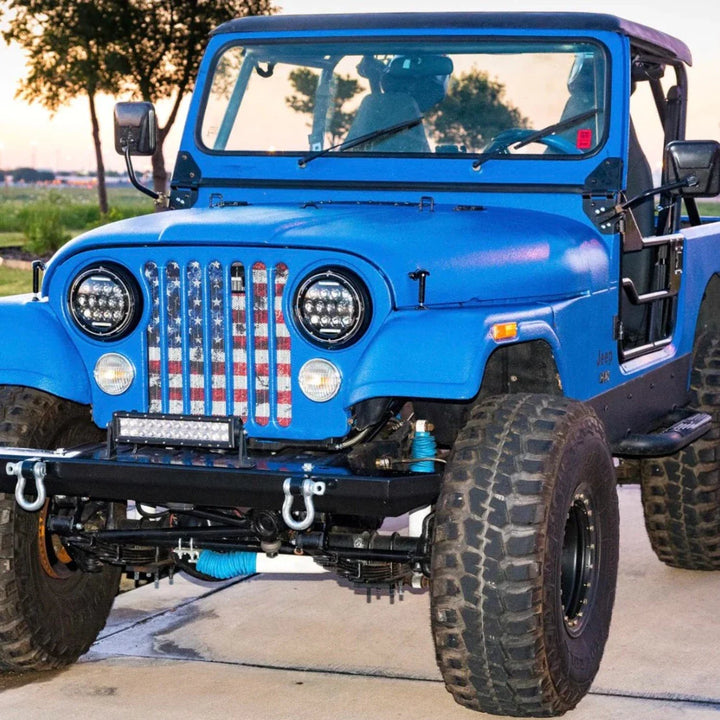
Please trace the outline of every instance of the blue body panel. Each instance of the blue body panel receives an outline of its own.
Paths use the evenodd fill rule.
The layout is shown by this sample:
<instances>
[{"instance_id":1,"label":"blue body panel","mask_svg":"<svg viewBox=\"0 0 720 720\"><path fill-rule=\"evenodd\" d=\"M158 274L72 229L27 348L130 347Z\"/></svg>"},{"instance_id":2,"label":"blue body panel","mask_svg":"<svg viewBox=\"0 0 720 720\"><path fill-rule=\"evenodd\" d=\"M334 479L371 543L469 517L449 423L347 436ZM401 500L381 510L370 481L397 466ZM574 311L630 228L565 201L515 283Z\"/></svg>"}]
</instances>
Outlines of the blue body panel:
<instances>
[{"instance_id":1,"label":"blue body panel","mask_svg":"<svg viewBox=\"0 0 720 720\"><path fill-rule=\"evenodd\" d=\"M0 367L2 374L2 384L34 387L55 395L81 403L88 404L91 397L88 373L79 349L74 345L65 328L58 319L47 301L33 301L31 294L0 299L0 335L3 339L0 355Z\"/></svg>"},{"instance_id":2,"label":"blue body panel","mask_svg":"<svg viewBox=\"0 0 720 720\"><path fill-rule=\"evenodd\" d=\"M670 345L623 365L618 358L614 321L620 307L621 235L601 233L582 208L586 179L607 159L627 158L630 50L629 37L606 29L586 30L536 27L523 36L595 41L606 49L612 78L605 143L589 156L491 159L475 171L469 157L325 156L300 168L297 154L211 153L196 141L203 90L216 55L227 43L324 37L323 29L220 33L212 37L199 75L180 149L200 167L193 208L127 220L97 229L71 241L53 258L43 278L43 302L13 300L0 303L0 328L15 341L0 355L0 382L33 386L73 400L92 403L95 421L103 427L116 410L148 411L148 331L154 298L142 277L147 263L189 265L220 263L228 287L233 263L288 266L287 290L280 300L291 342L292 419L286 426L249 417L246 426L251 438L313 440L345 437L353 404L376 396L465 400L477 395L488 357L503 343L492 340L491 329L495 323L518 322L517 343L541 339L552 349L564 394L586 401L691 352L698 310L708 281L719 269L720 223L688 230L676 328ZM322 349L307 341L292 322L294 292L311 271L330 265L347 268L364 281L372 299L373 317L361 340L339 350ZM67 298L74 277L88 265L119 262L139 280L144 310L136 328L120 341L102 342L81 333L68 315ZM519 30L447 27L333 29L333 38L350 37L516 37ZM343 378L340 392L327 403L311 403L298 388L297 371L307 360L320 357L334 362ZM123 395L112 397L101 392L91 378L95 362L106 351L125 354L135 366L136 380ZM418 308L418 284L408 274L421 268L428 271L425 308ZM190 389L183 388L183 412L189 412ZM213 207L216 194L235 206Z\"/></svg>"}]
</instances>

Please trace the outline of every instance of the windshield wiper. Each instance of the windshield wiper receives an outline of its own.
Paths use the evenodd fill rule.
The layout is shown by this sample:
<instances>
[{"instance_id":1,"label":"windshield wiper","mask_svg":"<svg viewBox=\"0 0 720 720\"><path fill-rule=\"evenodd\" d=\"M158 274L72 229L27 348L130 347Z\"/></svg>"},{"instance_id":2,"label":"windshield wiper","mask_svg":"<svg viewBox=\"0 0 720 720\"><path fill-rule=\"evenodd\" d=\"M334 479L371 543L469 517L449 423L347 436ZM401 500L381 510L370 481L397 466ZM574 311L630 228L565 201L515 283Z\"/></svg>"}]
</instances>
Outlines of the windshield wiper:
<instances>
[{"instance_id":1,"label":"windshield wiper","mask_svg":"<svg viewBox=\"0 0 720 720\"><path fill-rule=\"evenodd\" d=\"M532 133L516 143L512 140L498 149L475 160L472 165L473 169L477 169L489 160L505 156L507 148L511 146L514 149L519 149L548 135L567 129L596 115L598 111L597 107L582 113L578 114L564 120L554 123Z\"/></svg>"},{"instance_id":2,"label":"windshield wiper","mask_svg":"<svg viewBox=\"0 0 720 720\"><path fill-rule=\"evenodd\" d=\"M411 120L404 121L385 128L381 128L353 139L342 142L306 156L298 160L298 166L302 168L310 162L335 150L341 150L350 149L364 144L373 140L391 136L419 125L423 119L423 115Z\"/></svg>"}]
</instances>

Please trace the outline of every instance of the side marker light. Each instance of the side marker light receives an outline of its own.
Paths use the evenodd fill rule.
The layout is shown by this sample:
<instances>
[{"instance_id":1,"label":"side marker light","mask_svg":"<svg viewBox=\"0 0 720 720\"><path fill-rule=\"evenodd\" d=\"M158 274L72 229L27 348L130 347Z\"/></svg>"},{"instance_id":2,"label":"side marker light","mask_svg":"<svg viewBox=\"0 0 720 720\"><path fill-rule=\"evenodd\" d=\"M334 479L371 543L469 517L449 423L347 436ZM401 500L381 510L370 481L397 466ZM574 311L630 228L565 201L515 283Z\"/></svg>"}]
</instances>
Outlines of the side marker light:
<instances>
[{"instance_id":1,"label":"side marker light","mask_svg":"<svg viewBox=\"0 0 720 720\"><path fill-rule=\"evenodd\" d=\"M490 332L492 337L495 342L516 339L518 335L518 327L517 322L508 322L504 323L498 323L493 325Z\"/></svg>"}]
</instances>

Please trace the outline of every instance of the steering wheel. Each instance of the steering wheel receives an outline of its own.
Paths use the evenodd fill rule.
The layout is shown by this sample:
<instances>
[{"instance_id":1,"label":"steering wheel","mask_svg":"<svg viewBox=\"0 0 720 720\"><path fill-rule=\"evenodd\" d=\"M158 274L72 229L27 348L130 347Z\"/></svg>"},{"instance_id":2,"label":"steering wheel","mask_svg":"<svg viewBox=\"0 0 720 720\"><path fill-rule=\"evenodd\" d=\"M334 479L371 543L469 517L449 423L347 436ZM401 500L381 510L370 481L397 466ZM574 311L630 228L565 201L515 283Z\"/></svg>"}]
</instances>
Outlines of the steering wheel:
<instances>
[{"instance_id":1,"label":"steering wheel","mask_svg":"<svg viewBox=\"0 0 720 720\"><path fill-rule=\"evenodd\" d=\"M492 139L489 145L483 149L483 154L498 153L507 152L509 147L515 143L521 142L537 132L535 130L526 128L511 128L500 133ZM552 150L561 154L574 155L582 154L583 151L577 148L572 142L561 136L549 134L538 138L533 141L543 144Z\"/></svg>"}]
</instances>

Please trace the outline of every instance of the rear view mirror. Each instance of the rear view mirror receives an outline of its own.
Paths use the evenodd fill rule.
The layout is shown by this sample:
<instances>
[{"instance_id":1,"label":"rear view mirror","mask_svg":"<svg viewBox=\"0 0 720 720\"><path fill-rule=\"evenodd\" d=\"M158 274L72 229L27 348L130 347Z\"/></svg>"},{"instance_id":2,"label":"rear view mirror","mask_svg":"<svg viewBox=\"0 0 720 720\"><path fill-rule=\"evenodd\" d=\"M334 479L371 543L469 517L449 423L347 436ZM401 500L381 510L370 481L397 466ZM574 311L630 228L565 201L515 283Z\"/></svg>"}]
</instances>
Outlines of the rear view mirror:
<instances>
[{"instance_id":1,"label":"rear view mirror","mask_svg":"<svg viewBox=\"0 0 720 720\"><path fill-rule=\"evenodd\" d=\"M688 180L686 185L675 191L683 197L714 197L720 194L720 143L713 141L673 141L666 146L666 165L669 183Z\"/></svg>"},{"instance_id":2,"label":"rear view mirror","mask_svg":"<svg viewBox=\"0 0 720 720\"><path fill-rule=\"evenodd\" d=\"M124 155L128 149L130 155L152 156L156 148L157 136L157 125L155 111L153 104L149 102L122 102L116 104L114 112L115 142L115 148L118 153Z\"/></svg>"}]
</instances>

